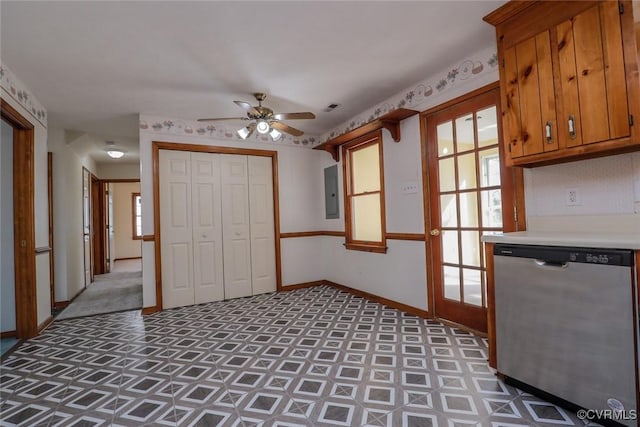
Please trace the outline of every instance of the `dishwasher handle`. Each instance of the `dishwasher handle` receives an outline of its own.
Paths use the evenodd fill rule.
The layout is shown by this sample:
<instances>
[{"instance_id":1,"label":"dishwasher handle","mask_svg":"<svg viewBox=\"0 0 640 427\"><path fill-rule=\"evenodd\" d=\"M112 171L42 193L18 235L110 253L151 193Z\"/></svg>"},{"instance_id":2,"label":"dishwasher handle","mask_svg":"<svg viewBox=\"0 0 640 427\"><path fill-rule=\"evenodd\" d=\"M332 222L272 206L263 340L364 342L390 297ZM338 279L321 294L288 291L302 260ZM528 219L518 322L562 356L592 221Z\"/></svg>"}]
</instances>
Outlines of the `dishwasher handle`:
<instances>
[{"instance_id":1,"label":"dishwasher handle","mask_svg":"<svg viewBox=\"0 0 640 427\"><path fill-rule=\"evenodd\" d=\"M558 269L566 269L569 265L569 263L567 262L549 260L537 259L533 259L534 263L539 267L543 267Z\"/></svg>"}]
</instances>

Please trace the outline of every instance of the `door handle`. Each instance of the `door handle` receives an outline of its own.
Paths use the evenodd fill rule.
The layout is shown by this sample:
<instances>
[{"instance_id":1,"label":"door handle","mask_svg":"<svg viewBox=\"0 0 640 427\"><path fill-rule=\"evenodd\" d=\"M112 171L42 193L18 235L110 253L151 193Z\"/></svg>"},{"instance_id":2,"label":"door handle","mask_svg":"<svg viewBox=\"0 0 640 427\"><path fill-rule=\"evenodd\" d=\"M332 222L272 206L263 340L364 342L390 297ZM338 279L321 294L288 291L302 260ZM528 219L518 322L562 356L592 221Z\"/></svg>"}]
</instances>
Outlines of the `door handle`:
<instances>
[{"instance_id":1,"label":"door handle","mask_svg":"<svg viewBox=\"0 0 640 427\"><path fill-rule=\"evenodd\" d=\"M568 123L568 127L569 135L571 139L576 139L577 136L575 126L575 117L573 114L569 115Z\"/></svg>"},{"instance_id":2,"label":"door handle","mask_svg":"<svg viewBox=\"0 0 640 427\"><path fill-rule=\"evenodd\" d=\"M431 229L429 233L430 235L435 237L440 235L440 230L438 229Z\"/></svg>"},{"instance_id":3,"label":"door handle","mask_svg":"<svg viewBox=\"0 0 640 427\"><path fill-rule=\"evenodd\" d=\"M547 143L552 144L552 125L551 121L547 121L545 127L545 134L547 141Z\"/></svg>"}]
</instances>

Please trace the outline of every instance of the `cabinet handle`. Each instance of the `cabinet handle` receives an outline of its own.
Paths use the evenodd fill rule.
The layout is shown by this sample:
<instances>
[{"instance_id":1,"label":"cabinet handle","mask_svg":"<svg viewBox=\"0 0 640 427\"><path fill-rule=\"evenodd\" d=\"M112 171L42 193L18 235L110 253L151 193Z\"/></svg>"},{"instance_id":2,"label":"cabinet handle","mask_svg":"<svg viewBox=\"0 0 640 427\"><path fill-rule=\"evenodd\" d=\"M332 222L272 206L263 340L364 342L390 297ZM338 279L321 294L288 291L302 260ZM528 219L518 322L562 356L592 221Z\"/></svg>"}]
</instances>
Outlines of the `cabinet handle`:
<instances>
[{"instance_id":1,"label":"cabinet handle","mask_svg":"<svg viewBox=\"0 0 640 427\"><path fill-rule=\"evenodd\" d=\"M570 116L569 114L568 125L569 135L571 139L575 139L576 137L575 124L575 118L573 114L571 114Z\"/></svg>"},{"instance_id":2,"label":"cabinet handle","mask_svg":"<svg viewBox=\"0 0 640 427\"><path fill-rule=\"evenodd\" d=\"M552 144L552 125L551 121L547 121L545 127L545 134L547 141L548 144Z\"/></svg>"}]
</instances>

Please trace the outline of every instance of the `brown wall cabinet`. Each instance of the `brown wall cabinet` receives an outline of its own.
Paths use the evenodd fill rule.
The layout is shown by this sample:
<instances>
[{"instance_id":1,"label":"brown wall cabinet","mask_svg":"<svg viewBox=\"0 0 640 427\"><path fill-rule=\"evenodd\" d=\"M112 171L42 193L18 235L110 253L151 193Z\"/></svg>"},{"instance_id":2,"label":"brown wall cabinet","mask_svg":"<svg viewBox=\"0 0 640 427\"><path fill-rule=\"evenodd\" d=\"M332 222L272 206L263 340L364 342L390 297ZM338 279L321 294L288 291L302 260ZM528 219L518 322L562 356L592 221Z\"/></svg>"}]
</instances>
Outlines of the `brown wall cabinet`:
<instances>
[{"instance_id":1,"label":"brown wall cabinet","mask_svg":"<svg viewBox=\"0 0 640 427\"><path fill-rule=\"evenodd\" d=\"M640 121L640 79L638 71L638 56L631 1L527 1L509 2L483 19L496 27L498 51L504 138L508 165L523 166L537 166L611 154L640 150L640 129L633 125L634 118Z\"/></svg>"}]
</instances>

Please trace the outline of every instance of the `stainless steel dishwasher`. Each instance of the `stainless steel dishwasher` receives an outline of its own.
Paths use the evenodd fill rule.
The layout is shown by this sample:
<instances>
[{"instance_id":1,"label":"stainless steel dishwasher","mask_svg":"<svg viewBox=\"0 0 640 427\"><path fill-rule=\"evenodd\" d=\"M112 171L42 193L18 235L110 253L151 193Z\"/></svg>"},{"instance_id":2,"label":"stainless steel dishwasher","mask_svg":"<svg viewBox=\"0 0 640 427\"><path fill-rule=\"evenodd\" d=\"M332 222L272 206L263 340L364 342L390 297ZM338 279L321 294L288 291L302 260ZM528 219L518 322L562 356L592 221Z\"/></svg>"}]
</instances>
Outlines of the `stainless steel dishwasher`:
<instances>
[{"instance_id":1,"label":"stainless steel dishwasher","mask_svg":"<svg viewBox=\"0 0 640 427\"><path fill-rule=\"evenodd\" d=\"M599 249L496 244L494 249L497 370L501 374L586 409L600 410L611 409L637 410L638 363L636 359L637 337L637 289L633 276L633 255L632 251ZM636 425L636 421L622 420L623 425Z\"/></svg>"}]
</instances>

